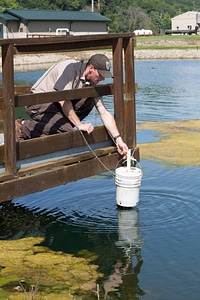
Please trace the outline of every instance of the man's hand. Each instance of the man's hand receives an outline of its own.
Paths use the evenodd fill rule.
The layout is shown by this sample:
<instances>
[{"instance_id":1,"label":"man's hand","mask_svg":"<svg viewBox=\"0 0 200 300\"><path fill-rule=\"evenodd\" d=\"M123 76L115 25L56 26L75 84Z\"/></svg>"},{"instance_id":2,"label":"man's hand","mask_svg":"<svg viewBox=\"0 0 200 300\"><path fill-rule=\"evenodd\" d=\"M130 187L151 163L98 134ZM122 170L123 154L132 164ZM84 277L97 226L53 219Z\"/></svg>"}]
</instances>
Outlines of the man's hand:
<instances>
[{"instance_id":1,"label":"man's hand","mask_svg":"<svg viewBox=\"0 0 200 300\"><path fill-rule=\"evenodd\" d=\"M121 137L119 137L116 141L116 145L118 153L123 156L123 159L126 159L126 156L128 151L128 147L123 141Z\"/></svg>"},{"instance_id":2,"label":"man's hand","mask_svg":"<svg viewBox=\"0 0 200 300\"><path fill-rule=\"evenodd\" d=\"M92 124L90 123L80 123L77 127L79 130L84 131L86 131L89 135L94 129L94 128Z\"/></svg>"}]
</instances>

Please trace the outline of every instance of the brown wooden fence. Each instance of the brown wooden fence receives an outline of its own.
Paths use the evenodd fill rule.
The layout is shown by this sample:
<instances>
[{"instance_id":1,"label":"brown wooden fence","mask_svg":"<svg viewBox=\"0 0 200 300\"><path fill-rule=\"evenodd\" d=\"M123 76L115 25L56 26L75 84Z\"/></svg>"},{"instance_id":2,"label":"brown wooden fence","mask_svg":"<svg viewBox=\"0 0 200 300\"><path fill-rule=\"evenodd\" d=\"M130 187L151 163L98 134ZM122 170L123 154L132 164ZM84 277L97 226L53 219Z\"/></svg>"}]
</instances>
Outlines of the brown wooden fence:
<instances>
[{"instance_id":1,"label":"brown wooden fence","mask_svg":"<svg viewBox=\"0 0 200 300\"><path fill-rule=\"evenodd\" d=\"M2 87L0 91L1 96L0 101L0 128L4 135L4 144L0 144L0 202L6 201L18 197L46 189L100 173L105 172L104 164L110 169L114 169L120 158L110 137L103 126L97 126L91 135L85 136L93 151L89 150L81 134L77 131L16 142L15 131L15 111L16 107L22 107L26 105L43 103L47 102L95 96L114 95L114 115L120 132L128 147L132 149L136 147L135 91L134 68L134 37L132 33L121 34L82 36L77 36L25 39L4 39L0 40L0 45L2 48ZM35 94L29 94L27 87L14 87L14 55L50 52L55 53L60 52L94 50L99 52L105 49L110 49L112 52L113 64L113 73L114 77L113 84L104 84L93 87L89 87L81 89ZM136 159L139 160L139 150L134 151Z\"/></svg>"}]
</instances>

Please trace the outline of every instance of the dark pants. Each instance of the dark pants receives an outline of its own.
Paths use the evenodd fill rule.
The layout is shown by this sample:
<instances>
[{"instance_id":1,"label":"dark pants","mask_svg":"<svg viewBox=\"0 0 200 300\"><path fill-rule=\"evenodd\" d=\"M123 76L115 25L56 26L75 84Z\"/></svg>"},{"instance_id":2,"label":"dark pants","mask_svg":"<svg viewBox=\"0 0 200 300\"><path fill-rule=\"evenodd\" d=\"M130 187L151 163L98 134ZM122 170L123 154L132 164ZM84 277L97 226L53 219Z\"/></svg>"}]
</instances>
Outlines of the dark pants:
<instances>
[{"instance_id":1,"label":"dark pants","mask_svg":"<svg viewBox=\"0 0 200 300\"><path fill-rule=\"evenodd\" d=\"M42 136L60 133L65 132L72 131L74 126L70 121L63 113L59 103L55 102L56 103L49 103L38 105L32 105L27 107L26 110L27 114L33 119L24 121L22 128L22 132L24 139L34 138ZM80 120L83 120L90 112L93 108L95 103L93 98L74 100L72 102L75 111Z\"/></svg>"}]
</instances>

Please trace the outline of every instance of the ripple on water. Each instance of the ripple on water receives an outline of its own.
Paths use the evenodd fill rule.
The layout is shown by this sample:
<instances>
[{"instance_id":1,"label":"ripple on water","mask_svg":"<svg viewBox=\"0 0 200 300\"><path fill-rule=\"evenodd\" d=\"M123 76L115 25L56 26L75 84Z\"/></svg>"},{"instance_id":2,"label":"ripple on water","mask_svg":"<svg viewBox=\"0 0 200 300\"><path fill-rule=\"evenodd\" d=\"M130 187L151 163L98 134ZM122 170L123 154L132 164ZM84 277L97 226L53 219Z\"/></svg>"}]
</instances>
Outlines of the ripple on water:
<instances>
[{"instance_id":1,"label":"ripple on water","mask_svg":"<svg viewBox=\"0 0 200 300\"><path fill-rule=\"evenodd\" d=\"M159 191L157 192L149 190L143 190L140 195L140 214L142 214L143 220L141 224L140 223L141 227L146 227L150 229L161 227L166 227L172 224L176 224L180 229L184 229L188 223L191 227L191 221L199 215L200 209L198 203L194 202L195 201L190 201L189 197L178 194L174 192L164 191Z\"/></svg>"},{"instance_id":2,"label":"ripple on water","mask_svg":"<svg viewBox=\"0 0 200 300\"><path fill-rule=\"evenodd\" d=\"M115 197L113 197L113 191L109 191L104 197L102 194L100 198L93 199L89 197L83 201L80 200L80 205L72 206L70 212L67 208L63 211L64 215L60 220L69 224L73 226L78 230L82 227L87 228L88 232L94 231L100 233L108 233L116 232L118 225L118 211L115 200Z\"/></svg>"},{"instance_id":3,"label":"ripple on water","mask_svg":"<svg viewBox=\"0 0 200 300\"><path fill-rule=\"evenodd\" d=\"M24 197L22 197L18 203L28 205L32 211L54 217L56 221L64 223L73 227L75 231L79 231L84 227L86 231L107 232L116 232L118 217L118 211L115 198L115 184L113 178L107 175L96 178L88 178L62 186L54 188L48 191L41 192L36 195L31 195ZM25 200L29 197L29 201Z\"/></svg>"},{"instance_id":4,"label":"ripple on water","mask_svg":"<svg viewBox=\"0 0 200 300\"><path fill-rule=\"evenodd\" d=\"M116 204L116 190L114 179L109 175L103 175L98 177L88 178L72 183L39 193L37 195L31 195L21 198L19 204L26 205L33 211L52 216L54 221L72 226L74 231L83 230L87 232L95 231L104 233L111 232L115 232L118 230L119 214ZM145 162L142 162L144 176L140 190L140 201L137 207L138 215L137 227L141 227L141 229L150 230L159 228L166 229L162 232L168 232L167 228L173 226L178 226L179 231L185 228L195 226L193 220L200 222L199 214L200 212L200 204L198 200L198 187L197 183L198 179L199 168L190 168L168 169L158 168L158 164L148 163L148 169L146 169Z\"/></svg>"}]
</instances>

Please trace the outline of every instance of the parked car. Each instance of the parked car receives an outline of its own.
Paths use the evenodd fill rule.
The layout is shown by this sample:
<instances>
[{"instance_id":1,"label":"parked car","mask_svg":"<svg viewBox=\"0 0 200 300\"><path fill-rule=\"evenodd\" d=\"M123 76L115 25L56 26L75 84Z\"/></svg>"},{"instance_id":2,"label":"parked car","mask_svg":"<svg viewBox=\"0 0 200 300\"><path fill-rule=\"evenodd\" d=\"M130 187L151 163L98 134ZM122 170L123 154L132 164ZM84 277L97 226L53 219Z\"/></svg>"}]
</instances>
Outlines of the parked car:
<instances>
[{"instance_id":1,"label":"parked car","mask_svg":"<svg viewBox=\"0 0 200 300\"><path fill-rule=\"evenodd\" d=\"M70 33L69 29L67 28L57 28L56 31L56 35L69 35Z\"/></svg>"}]
</instances>

